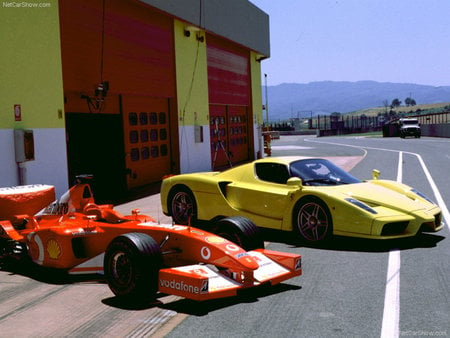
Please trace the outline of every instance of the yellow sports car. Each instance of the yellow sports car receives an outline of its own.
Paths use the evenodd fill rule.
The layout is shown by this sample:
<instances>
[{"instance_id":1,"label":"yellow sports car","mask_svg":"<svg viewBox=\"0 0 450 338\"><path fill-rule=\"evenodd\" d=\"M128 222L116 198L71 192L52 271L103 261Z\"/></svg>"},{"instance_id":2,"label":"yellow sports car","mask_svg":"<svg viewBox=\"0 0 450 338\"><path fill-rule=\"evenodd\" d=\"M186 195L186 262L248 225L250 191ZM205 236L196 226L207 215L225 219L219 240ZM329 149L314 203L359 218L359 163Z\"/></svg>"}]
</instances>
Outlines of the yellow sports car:
<instances>
[{"instance_id":1,"label":"yellow sports car","mask_svg":"<svg viewBox=\"0 0 450 338\"><path fill-rule=\"evenodd\" d=\"M378 179L378 173L375 169L372 180L362 181L356 178L326 159L301 157L277 157L261 159L220 172L212 172L185 174L166 177L162 182L161 193L162 212L171 216L176 224L194 224L198 221L215 221L224 217L240 215L252 220L258 227L276 229L284 231L294 231L307 241L314 242L325 240L335 235L382 239L398 238L414 236L421 230L438 231L443 227L441 209L424 195L411 187L394 181Z\"/></svg>"}]
</instances>

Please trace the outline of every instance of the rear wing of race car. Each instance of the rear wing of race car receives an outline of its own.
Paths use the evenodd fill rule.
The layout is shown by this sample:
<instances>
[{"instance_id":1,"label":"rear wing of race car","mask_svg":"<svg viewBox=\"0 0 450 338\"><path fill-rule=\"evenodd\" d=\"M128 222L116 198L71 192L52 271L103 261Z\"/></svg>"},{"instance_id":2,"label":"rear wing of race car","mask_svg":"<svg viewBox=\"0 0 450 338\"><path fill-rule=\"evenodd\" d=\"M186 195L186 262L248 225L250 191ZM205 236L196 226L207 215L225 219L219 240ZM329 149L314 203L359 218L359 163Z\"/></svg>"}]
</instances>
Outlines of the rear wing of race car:
<instances>
[{"instance_id":1,"label":"rear wing of race car","mask_svg":"<svg viewBox=\"0 0 450 338\"><path fill-rule=\"evenodd\" d=\"M193 265L162 269L159 272L158 290L163 293L175 295L194 300L201 301L218 298L228 297L236 295L238 290L257 286L264 283L277 284L283 281L302 274L301 259L301 255L273 251L262 249L247 252L258 262L259 268L251 273L245 272L239 273L222 270L206 265L197 264Z\"/></svg>"},{"instance_id":2,"label":"rear wing of race car","mask_svg":"<svg viewBox=\"0 0 450 338\"><path fill-rule=\"evenodd\" d=\"M31 217L35 215L39 211L44 208L55 200L55 190L54 186L49 185L35 184L37 185L14 186L12 187L0 188L0 220L14 220L16 215L23 215L25 214Z\"/></svg>"}]
</instances>

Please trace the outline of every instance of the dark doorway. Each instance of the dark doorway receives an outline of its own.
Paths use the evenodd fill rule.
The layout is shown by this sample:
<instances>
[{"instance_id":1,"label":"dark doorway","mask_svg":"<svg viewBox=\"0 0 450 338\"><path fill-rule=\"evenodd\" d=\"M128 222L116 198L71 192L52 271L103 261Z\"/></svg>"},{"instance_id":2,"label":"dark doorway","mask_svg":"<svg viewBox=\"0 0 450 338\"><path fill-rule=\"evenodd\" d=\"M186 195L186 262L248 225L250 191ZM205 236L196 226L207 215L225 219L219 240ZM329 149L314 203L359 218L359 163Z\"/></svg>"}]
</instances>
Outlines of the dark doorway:
<instances>
[{"instance_id":1,"label":"dark doorway","mask_svg":"<svg viewBox=\"0 0 450 338\"><path fill-rule=\"evenodd\" d=\"M76 176L83 174L93 174L92 185L95 198L97 203L112 203L123 199L125 192L126 177L124 153L122 117L120 114L99 114L77 113L66 113L67 146L69 174L69 185L72 186Z\"/></svg>"}]
</instances>

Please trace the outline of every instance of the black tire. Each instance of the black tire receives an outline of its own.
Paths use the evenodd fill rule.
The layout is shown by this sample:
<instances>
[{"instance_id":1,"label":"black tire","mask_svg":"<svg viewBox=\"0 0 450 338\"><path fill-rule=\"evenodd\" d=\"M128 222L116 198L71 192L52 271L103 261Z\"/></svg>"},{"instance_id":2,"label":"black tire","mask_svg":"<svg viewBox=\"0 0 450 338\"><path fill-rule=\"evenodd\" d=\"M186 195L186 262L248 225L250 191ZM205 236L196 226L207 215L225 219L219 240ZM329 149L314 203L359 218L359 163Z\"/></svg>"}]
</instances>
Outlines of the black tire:
<instances>
[{"instance_id":1,"label":"black tire","mask_svg":"<svg viewBox=\"0 0 450 338\"><path fill-rule=\"evenodd\" d=\"M221 219L217 221L214 227L214 233L236 244L245 250L249 251L260 248L264 248L264 243L259 229L252 221L247 218L239 216L234 216Z\"/></svg>"},{"instance_id":2,"label":"black tire","mask_svg":"<svg viewBox=\"0 0 450 338\"><path fill-rule=\"evenodd\" d=\"M323 242L328 240L332 237L333 229L333 223L330 211L326 204L320 199L316 197L310 196L300 200L294 209L293 220L293 226L296 232L300 235L302 239L308 242L313 243Z\"/></svg>"},{"instance_id":3,"label":"black tire","mask_svg":"<svg viewBox=\"0 0 450 338\"><path fill-rule=\"evenodd\" d=\"M0 269L8 269L12 268L21 264L27 264L30 260L27 247L25 244L14 240L4 238L0 238Z\"/></svg>"},{"instance_id":4,"label":"black tire","mask_svg":"<svg viewBox=\"0 0 450 338\"><path fill-rule=\"evenodd\" d=\"M162 256L160 248L157 242L149 235L142 233L129 233L117 237L109 244L106 250L104 260L104 272L109 286L112 292L118 297L133 300L146 301L155 298L158 288L158 272L162 265Z\"/></svg>"},{"instance_id":5,"label":"black tire","mask_svg":"<svg viewBox=\"0 0 450 338\"><path fill-rule=\"evenodd\" d=\"M194 224L197 220L197 207L195 199L191 191L187 187L181 186L177 186L179 187L174 187L169 196L168 207L169 205L170 214L175 224L185 225Z\"/></svg>"}]
</instances>

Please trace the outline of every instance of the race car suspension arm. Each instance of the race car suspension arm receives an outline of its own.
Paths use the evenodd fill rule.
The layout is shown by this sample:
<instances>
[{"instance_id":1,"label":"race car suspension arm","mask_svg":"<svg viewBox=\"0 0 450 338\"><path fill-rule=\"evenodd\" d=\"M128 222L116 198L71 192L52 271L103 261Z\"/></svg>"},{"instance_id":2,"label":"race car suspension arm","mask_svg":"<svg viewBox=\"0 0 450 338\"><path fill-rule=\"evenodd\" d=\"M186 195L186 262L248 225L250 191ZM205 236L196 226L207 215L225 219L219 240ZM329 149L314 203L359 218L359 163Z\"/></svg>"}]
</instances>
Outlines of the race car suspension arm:
<instances>
[{"instance_id":1,"label":"race car suspension arm","mask_svg":"<svg viewBox=\"0 0 450 338\"><path fill-rule=\"evenodd\" d=\"M181 253L182 251L182 250L178 248L174 249L173 248L165 251L161 250L162 255L173 254ZM159 245L161 249L168 241L170 237L170 233L169 235L168 233Z\"/></svg>"}]
</instances>

